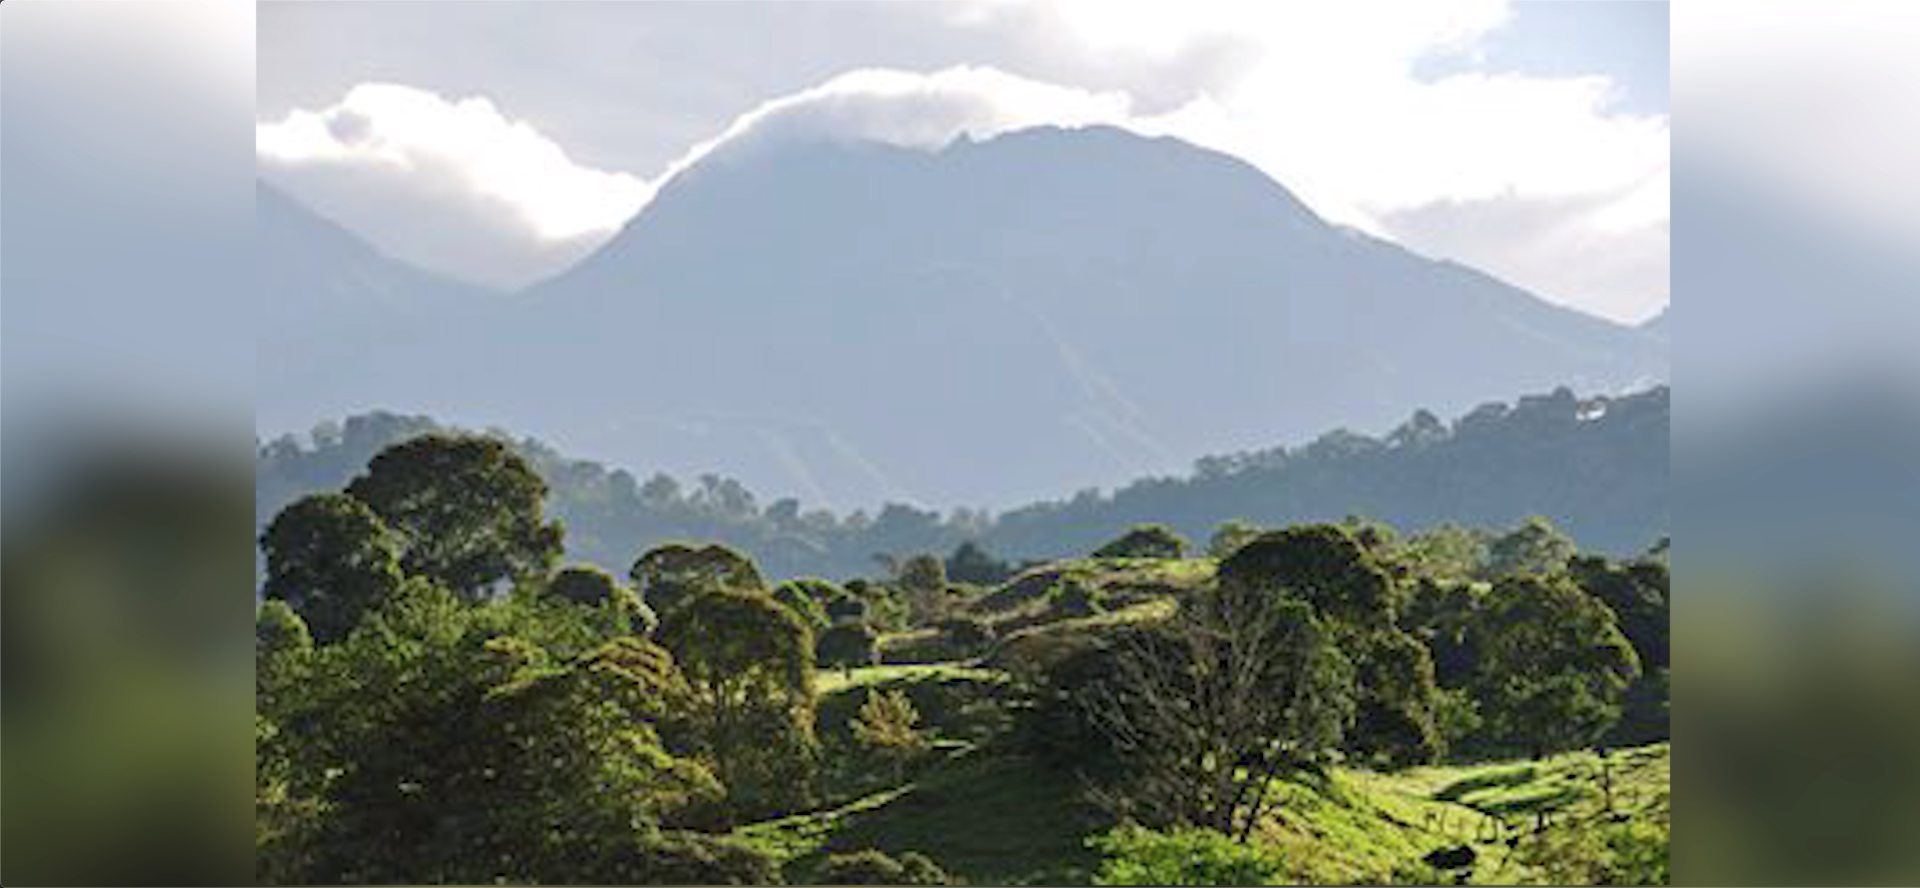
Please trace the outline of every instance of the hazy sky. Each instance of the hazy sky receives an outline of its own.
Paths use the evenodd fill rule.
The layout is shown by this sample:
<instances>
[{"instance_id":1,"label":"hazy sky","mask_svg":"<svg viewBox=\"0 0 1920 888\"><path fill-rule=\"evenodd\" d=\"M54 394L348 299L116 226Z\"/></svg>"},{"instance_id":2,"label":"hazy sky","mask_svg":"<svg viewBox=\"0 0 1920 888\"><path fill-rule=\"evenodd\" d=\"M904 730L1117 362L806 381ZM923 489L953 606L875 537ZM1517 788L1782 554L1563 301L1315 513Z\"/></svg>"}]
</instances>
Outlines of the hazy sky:
<instances>
[{"instance_id":1,"label":"hazy sky","mask_svg":"<svg viewBox=\"0 0 1920 888\"><path fill-rule=\"evenodd\" d=\"M601 3L561 2L269 3L258 8L257 153L264 175L394 254L471 279L512 286L551 273L596 246L641 208L664 175L769 103L807 129L919 145L1046 122L1108 122L1178 136L1243 156L1289 187L1325 216L1495 273L1551 299L1630 321L1656 312L1669 294L1668 10L1665 3L1436 0L1408 3L1089 2L1049 3Z\"/></svg>"}]
</instances>

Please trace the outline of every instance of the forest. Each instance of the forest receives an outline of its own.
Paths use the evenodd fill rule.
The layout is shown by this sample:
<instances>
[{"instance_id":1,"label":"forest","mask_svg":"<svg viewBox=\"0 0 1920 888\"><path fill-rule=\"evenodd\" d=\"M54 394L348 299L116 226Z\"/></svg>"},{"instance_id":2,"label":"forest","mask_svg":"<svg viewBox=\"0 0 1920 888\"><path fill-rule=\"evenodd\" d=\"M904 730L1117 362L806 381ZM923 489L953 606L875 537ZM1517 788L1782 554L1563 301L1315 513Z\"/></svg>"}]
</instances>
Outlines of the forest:
<instances>
[{"instance_id":1,"label":"forest","mask_svg":"<svg viewBox=\"0 0 1920 888\"><path fill-rule=\"evenodd\" d=\"M1200 540L1164 523L1136 523L1084 550L1010 566L975 547L891 551L857 576L784 578L730 544L694 538L634 548L620 572L582 562L536 463L501 436L430 431L378 449L350 479L288 499L259 535L264 570L256 622L256 876L265 883L1016 884L1643 884L1669 881L1669 543L1622 556L1585 551L1547 519L1489 528L1443 525L1404 534L1375 519L1280 523L1220 522Z\"/></svg>"},{"instance_id":2,"label":"forest","mask_svg":"<svg viewBox=\"0 0 1920 888\"><path fill-rule=\"evenodd\" d=\"M647 477L566 455L538 440L491 430L528 460L548 486L549 508L566 524L566 556L619 574L642 548L680 539L717 540L745 553L769 576L850 579L871 572L878 563L930 551L973 558L983 553L1010 566L1085 553L1137 523L1164 523L1190 538L1203 538L1222 522L1238 520L1271 526L1341 520L1356 513L1413 532L1450 524L1496 530L1540 514L1593 551L1619 556L1638 553L1669 533L1670 390L1662 385L1633 395L1579 397L1566 388L1509 403L1489 403L1448 423L1423 410L1380 438L1333 430L1308 444L1203 457L1184 476L1143 478L1112 492L1094 490L1001 510L958 508L943 513L905 503L839 512L788 497L764 501L738 480L709 473L685 481L657 471ZM428 417L374 412L323 425L304 437L281 436L256 448L256 522L260 527L300 495L343 487L380 450L426 432L454 430ZM1005 578L989 573L968 575L974 582Z\"/></svg>"}]
</instances>

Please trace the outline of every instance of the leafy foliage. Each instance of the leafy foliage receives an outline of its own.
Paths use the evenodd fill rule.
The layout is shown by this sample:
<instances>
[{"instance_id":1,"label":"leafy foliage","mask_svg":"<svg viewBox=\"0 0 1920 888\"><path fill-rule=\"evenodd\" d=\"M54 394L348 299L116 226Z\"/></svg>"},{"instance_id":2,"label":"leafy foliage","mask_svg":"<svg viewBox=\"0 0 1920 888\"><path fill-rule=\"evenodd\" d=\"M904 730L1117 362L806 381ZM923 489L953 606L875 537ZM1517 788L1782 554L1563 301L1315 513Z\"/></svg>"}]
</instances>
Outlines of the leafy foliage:
<instances>
[{"instance_id":1,"label":"leafy foliage","mask_svg":"<svg viewBox=\"0 0 1920 888\"><path fill-rule=\"evenodd\" d=\"M724 590L759 591L764 589L764 582L752 561L737 551L720 544L701 545L674 543L656 547L643 554L631 567L630 575L647 604L664 617L682 604L708 592Z\"/></svg>"},{"instance_id":2,"label":"leafy foliage","mask_svg":"<svg viewBox=\"0 0 1920 888\"><path fill-rule=\"evenodd\" d=\"M1633 647L1619 631L1611 610L1563 576L1541 577L1516 573L1496 583L1470 631L1479 660L1474 681L1491 741L1538 756L1583 745L1604 733L1619 716L1619 697L1641 672Z\"/></svg>"},{"instance_id":3,"label":"leafy foliage","mask_svg":"<svg viewBox=\"0 0 1920 888\"><path fill-rule=\"evenodd\" d=\"M1187 540L1161 524L1143 524L1132 527L1126 533L1095 550L1091 556L1098 558L1148 558L1171 559L1184 557L1188 546Z\"/></svg>"},{"instance_id":4,"label":"leafy foliage","mask_svg":"<svg viewBox=\"0 0 1920 888\"><path fill-rule=\"evenodd\" d=\"M803 509L794 499L762 504L737 481L707 474L686 483L660 474L641 481L626 471L564 456L537 440L500 437L539 471L551 488L551 509L568 524L569 557L623 570L637 549L679 539L716 540L751 555L768 577L822 576L841 579L868 572L873 553L955 552L968 543L1014 563L1091 551L1145 517L1164 522L1177 533L1203 539L1229 518L1274 527L1364 513L1407 530L1447 526L1502 527L1542 513L1591 549L1621 555L1638 552L1669 531L1668 486L1670 392L1664 387L1623 397L1580 399L1565 391L1481 407L1449 424L1413 422L1378 441L1351 434L1297 446L1202 458L1187 477L1147 479L1108 493L1092 491L1012 509L995 517L967 509L947 515L897 504L845 514ZM444 430L428 418L371 413L320 427L305 441L288 437L262 444L256 459L256 516L260 523L303 494L340 487L387 445ZM991 583L1005 580L973 569L949 556L948 573L953 581Z\"/></svg>"},{"instance_id":5,"label":"leafy foliage","mask_svg":"<svg viewBox=\"0 0 1920 888\"><path fill-rule=\"evenodd\" d=\"M657 636L678 661L689 691L684 725L686 742L711 764L727 789L729 810L736 816L763 814L806 804L812 796L810 773L818 751L814 733L814 641L808 628L793 613L762 592L720 588L699 594L664 617Z\"/></svg>"},{"instance_id":6,"label":"leafy foliage","mask_svg":"<svg viewBox=\"0 0 1920 888\"><path fill-rule=\"evenodd\" d=\"M580 657L559 658L535 639L550 634L516 603L504 601L474 608L428 580L412 579L339 644L313 650L297 683L279 684L261 695L261 716L271 741L258 748L262 770L287 775L284 790L308 816L285 822L260 852L263 877L306 882L462 882L649 879L641 852L654 824L695 810L718 795L720 787L704 767L666 752L652 727L680 686L672 659L660 648L632 638L613 638Z\"/></svg>"},{"instance_id":7,"label":"leafy foliage","mask_svg":"<svg viewBox=\"0 0 1920 888\"><path fill-rule=\"evenodd\" d=\"M330 643L344 637L359 622L362 613L389 598L402 582L401 561L402 538L361 501L343 494L315 494L291 504L271 521L259 540L267 560L266 598L285 600L303 619L306 627L320 643Z\"/></svg>"},{"instance_id":8,"label":"leafy foliage","mask_svg":"<svg viewBox=\"0 0 1920 888\"><path fill-rule=\"evenodd\" d=\"M366 504L405 539L401 563L408 574L432 578L467 598L481 597L503 580L527 580L545 577L560 557L563 537L559 523L546 521L542 508L547 486L530 465L503 442L485 436L429 434L384 449L368 463L367 470L347 487L346 493Z\"/></svg>"}]
</instances>

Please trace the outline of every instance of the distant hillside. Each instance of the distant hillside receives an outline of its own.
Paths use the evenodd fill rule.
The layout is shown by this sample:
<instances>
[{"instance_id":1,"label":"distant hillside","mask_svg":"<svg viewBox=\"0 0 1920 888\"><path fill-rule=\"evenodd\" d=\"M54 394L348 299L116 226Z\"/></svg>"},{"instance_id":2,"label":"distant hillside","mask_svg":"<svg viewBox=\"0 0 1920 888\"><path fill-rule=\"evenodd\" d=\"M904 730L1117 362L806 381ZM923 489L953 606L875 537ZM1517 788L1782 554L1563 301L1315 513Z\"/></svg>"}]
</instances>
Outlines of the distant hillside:
<instances>
[{"instance_id":1,"label":"distant hillside","mask_svg":"<svg viewBox=\"0 0 1920 888\"><path fill-rule=\"evenodd\" d=\"M1488 400L1565 385L1584 392L1633 390L1668 378L1665 348L1641 331L1562 307L1468 267L1429 258L1323 220L1277 181L1237 158L1171 138L1149 138L1118 129L1040 127L926 151L858 141L782 140L714 153L675 176L623 231L572 269L469 318L434 319L375 343L343 337L321 372L261 385L262 416L307 415L276 430L387 404L460 422L533 430L570 452L686 475L716 470L757 489L852 509L889 501L1010 507L1055 493L1178 471L1195 455L1251 449L1343 427L1377 433L1421 407L1452 415ZM324 352L328 331L296 329L290 339Z\"/></svg>"},{"instance_id":2,"label":"distant hillside","mask_svg":"<svg viewBox=\"0 0 1920 888\"><path fill-rule=\"evenodd\" d=\"M369 395L384 403L409 402L448 381L427 368L410 367L403 357L417 347L424 331L441 327L485 308L492 293L425 272L378 251L354 234L265 182L256 181L253 250L256 364L257 422L268 427L283 426L317 409L323 416L363 410ZM406 367L404 372L380 373L382 365Z\"/></svg>"},{"instance_id":3,"label":"distant hillside","mask_svg":"<svg viewBox=\"0 0 1920 888\"><path fill-rule=\"evenodd\" d=\"M1358 515L1388 522L1404 531L1451 523L1492 529L1511 526L1529 515L1545 515L1591 550L1619 554L1637 553L1670 531L1669 478L1670 391L1665 386L1632 396L1581 400L1566 390L1477 409L1449 424L1423 410L1384 439L1336 431L1302 447L1280 448L1201 459L1188 476L1142 479L1111 493L1091 491L994 515L962 509L946 515L901 505L841 515L786 499L764 502L737 481L709 474L686 484L659 473L643 481L625 470L569 458L531 438L515 441L553 487L549 508L566 522L570 556L623 572L639 552L660 541L687 538L723 540L748 552L770 575L843 577L876 571L875 554L944 553L971 539L1001 558L1024 560L1084 554L1136 522L1164 522L1200 542L1222 521L1235 518L1275 525ZM428 418L375 413L321 429L309 440L282 439L260 447L256 464L256 518L261 523L303 493L342 487L382 448L441 426Z\"/></svg>"}]
</instances>

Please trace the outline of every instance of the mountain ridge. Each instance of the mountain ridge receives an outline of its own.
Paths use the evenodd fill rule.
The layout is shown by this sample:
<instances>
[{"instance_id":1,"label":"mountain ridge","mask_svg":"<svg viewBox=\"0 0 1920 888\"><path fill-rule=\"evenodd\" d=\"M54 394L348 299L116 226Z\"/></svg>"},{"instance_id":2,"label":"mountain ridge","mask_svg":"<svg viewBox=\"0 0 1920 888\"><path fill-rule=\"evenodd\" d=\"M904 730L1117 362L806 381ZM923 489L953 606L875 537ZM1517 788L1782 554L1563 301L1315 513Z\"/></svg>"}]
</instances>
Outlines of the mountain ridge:
<instances>
[{"instance_id":1,"label":"mountain ridge","mask_svg":"<svg viewBox=\"0 0 1920 888\"><path fill-rule=\"evenodd\" d=\"M928 151L869 142L786 143L736 155L721 151L679 173L623 231L574 267L514 296L490 319L451 325L369 375L403 379L425 364L455 383L397 403L469 423L531 429L597 459L664 464L683 474L717 469L746 478L756 489L792 492L840 506L906 501L1002 505L1176 468L1195 454L1250 448L1339 426L1381 430L1421 406L1452 413L1512 392L1564 386L1614 392L1666 378L1663 350L1634 330L1547 302L1467 266L1424 258L1395 244L1327 224L1282 185L1239 159L1168 137L1150 138L1109 127L1035 127ZM467 354L475 342L528 358L503 363Z\"/></svg>"}]
</instances>

